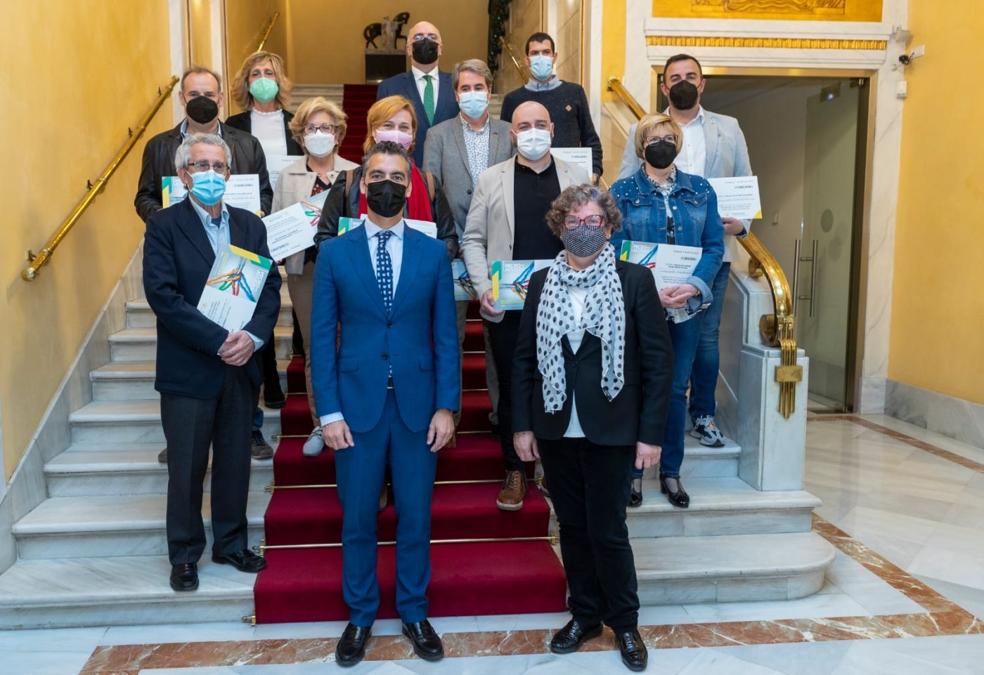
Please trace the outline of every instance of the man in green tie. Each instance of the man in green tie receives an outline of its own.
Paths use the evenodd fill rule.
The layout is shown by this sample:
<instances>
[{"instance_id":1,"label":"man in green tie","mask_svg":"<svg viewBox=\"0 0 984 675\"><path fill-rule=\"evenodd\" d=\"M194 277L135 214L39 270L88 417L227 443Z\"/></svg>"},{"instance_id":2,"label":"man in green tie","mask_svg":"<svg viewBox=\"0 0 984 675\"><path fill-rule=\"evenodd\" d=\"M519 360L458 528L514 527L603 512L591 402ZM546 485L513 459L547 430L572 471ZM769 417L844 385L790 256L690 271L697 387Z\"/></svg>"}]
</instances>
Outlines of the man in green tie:
<instances>
[{"instance_id":1,"label":"man in green tie","mask_svg":"<svg viewBox=\"0 0 984 675\"><path fill-rule=\"evenodd\" d=\"M430 22L422 21L415 24L409 31L406 48L411 65L410 71L389 78L380 83L377 93L377 100L392 95L400 95L408 99L414 106L418 121L413 157L417 165L422 165L427 131L433 126L458 116L459 110L453 91L450 73L439 71L438 62L443 50L443 43L439 30Z\"/></svg>"}]
</instances>

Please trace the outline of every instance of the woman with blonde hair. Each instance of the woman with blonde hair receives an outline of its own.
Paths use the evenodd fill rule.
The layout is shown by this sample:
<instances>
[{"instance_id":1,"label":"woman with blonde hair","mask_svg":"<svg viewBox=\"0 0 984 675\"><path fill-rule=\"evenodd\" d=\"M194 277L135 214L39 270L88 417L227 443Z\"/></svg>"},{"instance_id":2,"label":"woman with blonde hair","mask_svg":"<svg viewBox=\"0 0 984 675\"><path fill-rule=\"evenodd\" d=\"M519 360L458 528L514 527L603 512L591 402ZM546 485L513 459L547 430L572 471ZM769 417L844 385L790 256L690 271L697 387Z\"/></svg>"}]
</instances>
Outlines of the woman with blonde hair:
<instances>
[{"instance_id":1,"label":"woman with blonde hair","mask_svg":"<svg viewBox=\"0 0 984 675\"><path fill-rule=\"evenodd\" d=\"M255 136L260 142L267 157L304 154L290 130L289 125L293 115L286 110L293 85L286 75L283 60L279 55L271 52L260 51L252 54L245 59L232 84L232 97L244 111L227 118L226 124Z\"/></svg>"},{"instance_id":2,"label":"woman with blonde hair","mask_svg":"<svg viewBox=\"0 0 984 675\"><path fill-rule=\"evenodd\" d=\"M412 163L411 178L411 189L404 208L405 218L433 222L437 228L437 237L446 243L449 255L452 259L458 255L458 241L452 212L443 191L430 172L423 171ZM375 102L367 113L367 133L363 145L364 152L368 152L376 143L387 141L395 142L412 154L418 121L412 103L402 96L389 96ZM360 217L367 212L366 196L359 189L363 171L359 168L342 173L333 185L325 203L315 239L316 244L337 235L339 219L343 217Z\"/></svg>"}]
</instances>

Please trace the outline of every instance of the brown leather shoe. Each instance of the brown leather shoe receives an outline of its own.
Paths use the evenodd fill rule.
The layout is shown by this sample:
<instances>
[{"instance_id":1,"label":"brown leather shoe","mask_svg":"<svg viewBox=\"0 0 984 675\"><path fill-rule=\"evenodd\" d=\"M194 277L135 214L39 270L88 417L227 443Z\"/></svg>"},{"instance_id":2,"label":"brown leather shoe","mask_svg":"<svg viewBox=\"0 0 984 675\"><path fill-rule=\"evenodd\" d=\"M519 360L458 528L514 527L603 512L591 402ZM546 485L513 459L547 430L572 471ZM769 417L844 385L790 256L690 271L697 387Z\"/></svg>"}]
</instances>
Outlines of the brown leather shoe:
<instances>
[{"instance_id":1,"label":"brown leather shoe","mask_svg":"<svg viewBox=\"0 0 984 675\"><path fill-rule=\"evenodd\" d=\"M524 473L518 470L507 471L503 486L497 498L497 506L500 510L509 511L517 511L522 509L524 499L526 492L526 481Z\"/></svg>"}]
</instances>

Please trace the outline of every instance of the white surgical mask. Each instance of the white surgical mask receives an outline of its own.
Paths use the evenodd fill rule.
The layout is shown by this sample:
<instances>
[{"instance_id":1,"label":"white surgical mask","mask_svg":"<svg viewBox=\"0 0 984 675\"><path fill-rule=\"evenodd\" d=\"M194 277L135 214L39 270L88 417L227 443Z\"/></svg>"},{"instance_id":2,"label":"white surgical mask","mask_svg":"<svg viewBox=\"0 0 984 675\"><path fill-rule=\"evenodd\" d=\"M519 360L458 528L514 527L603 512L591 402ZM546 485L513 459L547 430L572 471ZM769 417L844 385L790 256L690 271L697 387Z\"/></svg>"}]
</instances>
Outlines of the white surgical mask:
<instances>
[{"instance_id":1,"label":"white surgical mask","mask_svg":"<svg viewBox=\"0 0 984 675\"><path fill-rule=\"evenodd\" d=\"M542 158L549 150L551 146L551 135L549 131L545 129L534 129L536 128L517 133L517 148L519 153L528 160L532 161L536 161Z\"/></svg>"},{"instance_id":2,"label":"white surgical mask","mask_svg":"<svg viewBox=\"0 0 984 675\"><path fill-rule=\"evenodd\" d=\"M304 136L304 146L306 151L311 155L317 157L323 157L329 155L335 147L336 141L335 136L331 133L326 134L320 131Z\"/></svg>"}]
</instances>

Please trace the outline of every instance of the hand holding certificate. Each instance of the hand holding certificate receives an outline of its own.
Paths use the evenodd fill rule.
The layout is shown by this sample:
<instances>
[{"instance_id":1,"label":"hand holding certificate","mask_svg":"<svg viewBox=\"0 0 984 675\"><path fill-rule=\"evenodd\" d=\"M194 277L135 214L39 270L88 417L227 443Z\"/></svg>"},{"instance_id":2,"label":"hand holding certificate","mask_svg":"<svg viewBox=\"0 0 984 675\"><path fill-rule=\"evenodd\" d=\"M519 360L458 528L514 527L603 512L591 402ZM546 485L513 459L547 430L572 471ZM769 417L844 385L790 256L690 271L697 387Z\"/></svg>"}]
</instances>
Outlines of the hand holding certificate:
<instances>
[{"instance_id":1,"label":"hand holding certificate","mask_svg":"<svg viewBox=\"0 0 984 675\"><path fill-rule=\"evenodd\" d=\"M201 295L197 308L204 316L231 332L239 331L252 319L259 297L272 266L272 260L231 245L228 249L219 252L210 271L206 285Z\"/></svg>"},{"instance_id":2,"label":"hand holding certificate","mask_svg":"<svg viewBox=\"0 0 984 675\"><path fill-rule=\"evenodd\" d=\"M619 256L621 260L644 265L651 270L658 290L663 291L672 287L687 284L701 258L702 248L696 247L642 242L624 241ZM688 312L686 308L666 308L667 314L674 323L681 323L690 319L695 315Z\"/></svg>"},{"instance_id":3,"label":"hand holding certificate","mask_svg":"<svg viewBox=\"0 0 984 675\"><path fill-rule=\"evenodd\" d=\"M762 215L758 180L756 176L743 176L737 177L707 178L715 192L718 202L718 211L721 217L729 217L744 220L762 219Z\"/></svg>"}]
</instances>

